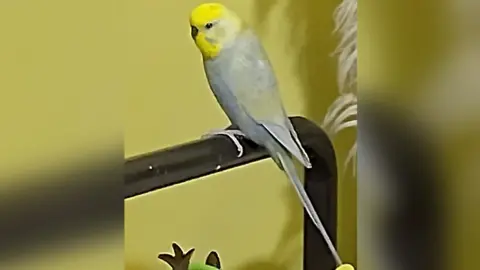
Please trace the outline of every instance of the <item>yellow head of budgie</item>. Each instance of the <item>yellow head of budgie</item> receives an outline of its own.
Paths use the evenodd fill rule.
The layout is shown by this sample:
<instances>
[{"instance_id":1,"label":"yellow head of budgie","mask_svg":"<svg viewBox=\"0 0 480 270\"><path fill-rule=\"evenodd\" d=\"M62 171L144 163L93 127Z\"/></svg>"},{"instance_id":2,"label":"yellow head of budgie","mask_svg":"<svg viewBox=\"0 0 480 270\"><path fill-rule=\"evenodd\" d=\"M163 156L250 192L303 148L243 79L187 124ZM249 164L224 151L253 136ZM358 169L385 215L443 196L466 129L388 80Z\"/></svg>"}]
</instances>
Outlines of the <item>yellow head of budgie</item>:
<instances>
[{"instance_id":1,"label":"yellow head of budgie","mask_svg":"<svg viewBox=\"0 0 480 270\"><path fill-rule=\"evenodd\" d=\"M215 57L219 54L221 50L229 45L229 43L233 42L238 33L242 30L242 22L235 13L227 9L224 5L216 3L206 3L198 6L192 11L190 17L191 35L196 45L205 59L210 59Z\"/></svg>"}]
</instances>

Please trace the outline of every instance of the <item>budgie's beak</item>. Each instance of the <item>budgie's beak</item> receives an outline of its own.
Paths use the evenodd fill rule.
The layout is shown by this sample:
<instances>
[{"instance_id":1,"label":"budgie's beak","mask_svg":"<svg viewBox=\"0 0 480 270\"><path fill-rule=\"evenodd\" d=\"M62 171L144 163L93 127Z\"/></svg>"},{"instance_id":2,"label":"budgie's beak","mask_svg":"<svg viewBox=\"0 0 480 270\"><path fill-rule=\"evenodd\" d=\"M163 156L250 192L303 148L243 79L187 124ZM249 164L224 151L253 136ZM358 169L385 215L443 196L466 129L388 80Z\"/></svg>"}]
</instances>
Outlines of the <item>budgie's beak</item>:
<instances>
[{"instance_id":1,"label":"budgie's beak","mask_svg":"<svg viewBox=\"0 0 480 270\"><path fill-rule=\"evenodd\" d=\"M195 40L197 36L199 31L197 27L193 26L191 26L191 35L192 39L194 39Z\"/></svg>"}]
</instances>

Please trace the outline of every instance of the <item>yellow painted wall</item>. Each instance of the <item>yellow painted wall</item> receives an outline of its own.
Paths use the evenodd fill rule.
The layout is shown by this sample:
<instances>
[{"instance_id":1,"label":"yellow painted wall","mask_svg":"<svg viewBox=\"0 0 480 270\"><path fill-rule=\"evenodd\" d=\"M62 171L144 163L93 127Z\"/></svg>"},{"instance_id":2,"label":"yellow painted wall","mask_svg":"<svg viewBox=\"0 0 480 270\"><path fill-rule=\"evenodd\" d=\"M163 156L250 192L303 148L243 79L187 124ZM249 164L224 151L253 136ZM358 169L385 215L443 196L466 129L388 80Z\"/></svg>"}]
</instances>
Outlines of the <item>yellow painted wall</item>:
<instances>
[{"instance_id":1,"label":"yellow painted wall","mask_svg":"<svg viewBox=\"0 0 480 270\"><path fill-rule=\"evenodd\" d=\"M268 160L127 200L125 204L125 248L127 270L169 269L155 257L161 252L170 252L170 244L175 240L186 249L192 247L197 249L193 259L202 261L211 249L219 250L225 269L302 269L302 209L288 181L272 162ZM228 126L227 120L208 89L202 68L200 56L189 35L188 15L191 9L203 2L199 0L173 1L140 0L129 2L128 37L130 74L125 127L125 156L130 156L196 139L210 129ZM278 76L285 104L290 115L303 115L320 123L327 107L336 96L335 75L335 59L329 56L335 46L332 18L333 11L338 1L289 0L269 1L220 1L236 11L256 28L262 38ZM355 191L350 179L345 179L340 188L339 244L346 261L355 261ZM338 141L339 159L343 159L353 135Z\"/></svg>"},{"instance_id":2,"label":"yellow painted wall","mask_svg":"<svg viewBox=\"0 0 480 270\"><path fill-rule=\"evenodd\" d=\"M108 153L116 156L119 167L122 144L121 129L121 105L127 64L124 60L125 50L125 17L121 7L113 1L93 0L74 1L52 0L22 0L18 1L0 1L0 166L0 204L6 199L14 201L20 205L36 207L49 207L51 196L38 196L48 190L55 196L55 186L60 194L63 188L80 180L74 177L62 178L52 186L52 179L66 172L75 171L77 175L85 174L90 168L85 168L85 160L94 161ZM31 269L45 270L62 269L122 269L123 237L121 230L103 231L100 236L92 230L80 235L71 234L52 243L44 243L33 250L26 251L14 250L15 256L0 260L0 269L18 270ZM17 218L2 212L1 226ZM31 184L45 184L45 189L31 189ZM28 226L45 226L40 224L24 224ZM15 216L17 209L11 209ZM17 192L29 188L27 192ZM82 202L65 202L65 204Z\"/></svg>"}]
</instances>

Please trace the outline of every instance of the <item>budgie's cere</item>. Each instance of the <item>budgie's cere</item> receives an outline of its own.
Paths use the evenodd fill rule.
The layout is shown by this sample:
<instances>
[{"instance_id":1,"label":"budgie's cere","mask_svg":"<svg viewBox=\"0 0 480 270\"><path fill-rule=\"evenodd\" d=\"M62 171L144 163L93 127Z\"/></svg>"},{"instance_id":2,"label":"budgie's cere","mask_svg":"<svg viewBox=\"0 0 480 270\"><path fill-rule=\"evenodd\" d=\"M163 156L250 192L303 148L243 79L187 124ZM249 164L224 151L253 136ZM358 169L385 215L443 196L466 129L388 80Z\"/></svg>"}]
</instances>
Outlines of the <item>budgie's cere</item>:
<instances>
[{"instance_id":1,"label":"budgie's cere","mask_svg":"<svg viewBox=\"0 0 480 270\"><path fill-rule=\"evenodd\" d=\"M301 162L305 167L310 168L311 164L285 111L277 87L277 81L267 56L257 36L235 13L218 3L201 4L192 11L190 18L191 35L203 57L204 68L211 89L219 103L231 122L238 127L239 131L224 131L211 133L227 135L232 139L241 151L241 146L232 134L242 135L265 147L274 161L288 176L295 188L307 212L324 237L339 266L341 261L310 200L307 195L295 169L292 156Z\"/></svg>"}]
</instances>

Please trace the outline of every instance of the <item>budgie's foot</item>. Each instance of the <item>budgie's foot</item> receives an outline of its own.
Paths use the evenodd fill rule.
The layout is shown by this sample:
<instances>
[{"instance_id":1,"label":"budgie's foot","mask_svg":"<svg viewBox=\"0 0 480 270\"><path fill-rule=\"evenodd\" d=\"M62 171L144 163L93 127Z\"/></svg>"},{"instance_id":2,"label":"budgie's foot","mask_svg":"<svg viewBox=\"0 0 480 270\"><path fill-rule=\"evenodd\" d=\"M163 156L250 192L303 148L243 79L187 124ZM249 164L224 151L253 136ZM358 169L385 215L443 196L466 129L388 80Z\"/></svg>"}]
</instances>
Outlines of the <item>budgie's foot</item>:
<instances>
[{"instance_id":1,"label":"budgie's foot","mask_svg":"<svg viewBox=\"0 0 480 270\"><path fill-rule=\"evenodd\" d=\"M228 129L226 130L213 130L202 136L202 138L207 138L212 137L216 135L223 135L228 137L234 143L237 148L238 152L237 157L239 157L243 156L244 150L244 149L240 142L235 136L245 137L245 134L239 130L232 129Z\"/></svg>"}]
</instances>

